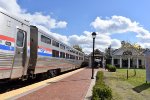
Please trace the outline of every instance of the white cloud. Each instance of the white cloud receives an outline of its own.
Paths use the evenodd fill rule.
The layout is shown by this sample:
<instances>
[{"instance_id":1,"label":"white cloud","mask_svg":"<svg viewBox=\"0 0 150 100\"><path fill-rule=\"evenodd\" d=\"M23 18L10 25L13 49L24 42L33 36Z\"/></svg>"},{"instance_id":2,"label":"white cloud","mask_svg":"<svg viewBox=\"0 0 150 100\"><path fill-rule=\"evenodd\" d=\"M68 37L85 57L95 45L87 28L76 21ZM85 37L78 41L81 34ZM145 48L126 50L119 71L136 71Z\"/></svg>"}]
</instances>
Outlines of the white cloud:
<instances>
[{"instance_id":1,"label":"white cloud","mask_svg":"<svg viewBox=\"0 0 150 100\"><path fill-rule=\"evenodd\" d=\"M31 24L36 25L41 25L49 29L50 30L56 28L65 28L67 26L67 22L63 21L58 21L53 18L52 19L50 15L43 15L42 12L36 12L32 14L27 12L26 10L21 8L17 3L17 0L0 0L0 7L8 11L8 12L21 17L21 18L29 20L31 23Z\"/></svg>"},{"instance_id":2,"label":"white cloud","mask_svg":"<svg viewBox=\"0 0 150 100\"><path fill-rule=\"evenodd\" d=\"M0 7L5 9L6 10L10 12L8 13L20 14L18 13L22 13L26 10L21 9L19 5L17 4L17 0L0 0Z\"/></svg>"},{"instance_id":3,"label":"white cloud","mask_svg":"<svg viewBox=\"0 0 150 100\"><path fill-rule=\"evenodd\" d=\"M103 19L99 17L98 17L91 23L91 27L92 25L96 31L97 30L99 33L104 34L111 37L112 34L123 34L127 32L132 32L136 33L136 39L137 37L139 41L138 42L142 45L140 46L147 48L145 47L149 47L150 43L149 44L150 40L150 32L142 27L142 25L141 25L137 22L136 21L132 21L128 18L127 17L119 16L113 15L115 16L113 16L110 18ZM113 38L111 41L113 46L118 45L117 47L119 46L119 42L117 39L117 42L115 38L115 41Z\"/></svg>"},{"instance_id":4,"label":"white cloud","mask_svg":"<svg viewBox=\"0 0 150 100\"><path fill-rule=\"evenodd\" d=\"M128 18L121 16L112 16L111 19L104 19L104 20L99 17L96 18L94 22L91 23L92 26L98 31L102 33L109 33L109 35L115 33L123 33L129 31L137 31L136 29L139 24L136 22L135 21L133 22Z\"/></svg>"},{"instance_id":5,"label":"white cloud","mask_svg":"<svg viewBox=\"0 0 150 100\"><path fill-rule=\"evenodd\" d=\"M91 52L93 47L91 46L93 46L93 42L92 35L91 36L92 32L85 31L84 30L83 35L75 35L69 36L69 40L68 42L72 44L80 44L78 45L82 46L84 52L89 53ZM95 41L95 48L97 48L101 50L102 51L104 51L106 47L107 49L112 43L112 47L115 48L119 48L121 45L120 41L116 39L111 39L111 37L107 35L103 34L100 34L99 32L95 32L97 33Z\"/></svg>"},{"instance_id":6,"label":"white cloud","mask_svg":"<svg viewBox=\"0 0 150 100\"><path fill-rule=\"evenodd\" d=\"M33 24L36 25L40 25L44 26L50 30L50 29L59 28L65 28L67 26L67 22L63 21L56 21L55 19L51 18L52 17L48 15L46 16L44 15L40 12L36 12L33 14L27 13L23 14L19 14L22 18L27 19Z\"/></svg>"},{"instance_id":7,"label":"white cloud","mask_svg":"<svg viewBox=\"0 0 150 100\"><path fill-rule=\"evenodd\" d=\"M59 21L56 25L56 27L61 28L65 28L67 26L67 22L63 21Z\"/></svg>"},{"instance_id":8,"label":"white cloud","mask_svg":"<svg viewBox=\"0 0 150 100\"><path fill-rule=\"evenodd\" d=\"M65 36L55 33L51 32L51 29L58 28L65 28L67 26L67 22L65 21L57 21L57 20L53 18L52 19L50 15L43 15L42 12L36 12L32 14L27 12L25 9L23 9L18 5L17 0L0 0L0 8L5 10L10 13L16 16L20 16L23 19L27 19L25 20L31 21L29 22L33 25L39 26L38 27L44 31L45 31L56 38L56 39L61 40L63 40L64 43L67 43L68 39L67 36Z\"/></svg>"},{"instance_id":9,"label":"white cloud","mask_svg":"<svg viewBox=\"0 0 150 100\"><path fill-rule=\"evenodd\" d=\"M121 47L121 42L120 41L116 39L112 39L111 42L111 46L116 49L120 47Z\"/></svg>"},{"instance_id":10,"label":"white cloud","mask_svg":"<svg viewBox=\"0 0 150 100\"><path fill-rule=\"evenodd\" d=\"M133 32L137 33L137 37L142 38L147 37L150 33L149 31L145 29L141 26L140 25L138 22L134 21L132 21L128 18L121 16L112 16L111 18L103 19L99 17L96 18L91 24L98 32L103 33L108 35L122 33L129 32Z\"/></svg>"}]
</instances>

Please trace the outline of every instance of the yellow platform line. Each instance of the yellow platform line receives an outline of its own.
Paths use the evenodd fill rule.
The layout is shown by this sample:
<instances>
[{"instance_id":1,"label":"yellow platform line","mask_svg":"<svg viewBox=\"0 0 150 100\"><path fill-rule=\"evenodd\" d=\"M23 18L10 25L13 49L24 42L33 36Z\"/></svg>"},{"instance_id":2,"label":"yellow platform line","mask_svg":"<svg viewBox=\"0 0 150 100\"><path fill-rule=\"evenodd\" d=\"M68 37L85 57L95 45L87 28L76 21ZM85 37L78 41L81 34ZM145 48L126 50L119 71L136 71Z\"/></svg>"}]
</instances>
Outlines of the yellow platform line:
<instances>
[{"instance_id":1,"label":"yellow platform line","mask_svg":"<svg viewBox=\"0 0 150 100\"><path fill-rule=\"evenodd\" d=\"M84 69L85 68L81 68L81 69L76 70L72 72L67 73L53 78L45 80L41 82L36 83L22 88L14 90L1 94L0 95L0 100L4 100L9 99L16 96L21 94L32 90L45 85L50 85L47 83L56 82L67 77L76 73Z\"/></svg>"}]
</instances>

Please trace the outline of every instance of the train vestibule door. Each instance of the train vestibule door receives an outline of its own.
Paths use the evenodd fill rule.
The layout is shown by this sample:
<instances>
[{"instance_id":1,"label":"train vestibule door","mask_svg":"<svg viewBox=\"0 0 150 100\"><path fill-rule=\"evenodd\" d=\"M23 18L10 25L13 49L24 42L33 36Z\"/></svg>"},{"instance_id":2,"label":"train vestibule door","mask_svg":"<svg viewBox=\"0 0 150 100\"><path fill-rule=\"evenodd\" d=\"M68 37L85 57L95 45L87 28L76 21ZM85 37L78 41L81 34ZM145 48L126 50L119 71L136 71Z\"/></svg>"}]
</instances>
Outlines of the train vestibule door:
<instances>
[{"instance_id":1,"label":"train vestibule door","mask_svg":"<svg viewBox=\"0 0 150 100\"><path fill-rule=\"evenodd\" d=\"M17 29L16 39L15 46L15 54L14 58L13 67L11 75L11 78L18 78L22 76L24 71L23 71L25 66L27 54L27 36L26 32L20 29Z\"/></svg>"}]
</instances>

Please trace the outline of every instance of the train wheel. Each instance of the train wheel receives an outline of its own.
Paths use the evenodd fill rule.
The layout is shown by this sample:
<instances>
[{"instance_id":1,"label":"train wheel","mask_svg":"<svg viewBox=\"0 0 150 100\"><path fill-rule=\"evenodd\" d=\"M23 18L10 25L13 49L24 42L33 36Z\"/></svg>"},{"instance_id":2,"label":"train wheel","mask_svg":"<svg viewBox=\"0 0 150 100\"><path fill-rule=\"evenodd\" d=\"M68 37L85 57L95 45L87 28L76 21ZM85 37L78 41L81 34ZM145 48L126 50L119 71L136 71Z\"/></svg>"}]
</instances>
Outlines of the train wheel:
<instances>
[{"instance_id":1,"label":"train wheel","mask_svg":"<svg viewBox=\"0 0 150 100\"><path fill-rule=\"evenodd\" d=\"M53 74L51 70L50 69L47 73L48 78L52 78L53 76Z\"/></svg>"}]
</instances>

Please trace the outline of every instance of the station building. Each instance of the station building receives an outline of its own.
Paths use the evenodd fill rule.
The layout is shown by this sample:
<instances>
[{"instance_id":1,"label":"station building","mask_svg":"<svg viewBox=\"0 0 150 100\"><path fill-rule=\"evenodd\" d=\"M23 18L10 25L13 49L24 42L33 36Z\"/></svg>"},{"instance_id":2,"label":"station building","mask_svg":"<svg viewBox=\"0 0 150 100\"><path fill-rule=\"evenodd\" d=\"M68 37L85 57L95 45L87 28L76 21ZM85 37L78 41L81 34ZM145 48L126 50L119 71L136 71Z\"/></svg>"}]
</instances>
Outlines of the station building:
<instances>
[{"instance_id":1,"label":"station building","mask_svg":"<svg viewBox=\"0 0 150 100\"><path fill-rule=\"evenodd\" d=\"M98 67L104 68L105 66L105 53L101 51L98 49L97 48L94 52L94 57L95 57L94 61L95 61L100 65ZM89 67L92 67L92 65L93 53L92 51L89 55Z\"/></svg>"},{"instance_id":2,"label":"station building","mask_svg":"<svg viewBox=\"0 0 150 100\"><path fill-rule=\"evenodd\" d=\"M111 52L111 58L112 56L111 60L111 64L114 65L119 68L145 68L145 55L146 49L142 49L139 45L135 44L133 44L133 45L127 42L123 41L122 40L121 47L118 49L116 49Z\"/></svg>"}]
</instances>

